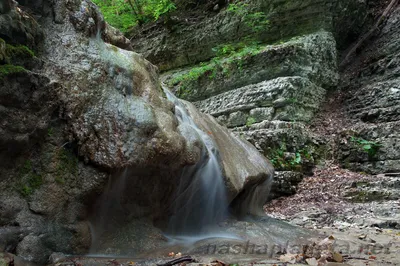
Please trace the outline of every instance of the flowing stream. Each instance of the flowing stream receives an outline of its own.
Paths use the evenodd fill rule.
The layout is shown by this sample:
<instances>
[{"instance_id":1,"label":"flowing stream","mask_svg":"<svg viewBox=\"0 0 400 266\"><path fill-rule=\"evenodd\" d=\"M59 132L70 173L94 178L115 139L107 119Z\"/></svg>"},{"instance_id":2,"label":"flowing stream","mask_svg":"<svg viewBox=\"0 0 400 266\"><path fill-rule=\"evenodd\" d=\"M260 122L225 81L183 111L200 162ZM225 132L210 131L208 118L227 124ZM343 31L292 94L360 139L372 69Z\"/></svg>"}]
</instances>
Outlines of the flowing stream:
<instances>
[{"instance_id":1,"label":"flowing stream","mask_svg":"<svg viewBox=\"0 0 400 266\"><path fill-rule=\"evenodd\" d=\"M186 237L193 236L200 237L212 233L215 225L220 221L226 217L228 204L226 188L223 177L218 158L218 151L214 142L211 138L196 125L186 108L185 104L169 91L168 89L164 88L167 97L175 106L175 113L180 125L185 127L192 131L191 134L196 135L201 141L202 148L201 159L194 165L185 167L181 173L179 185L173 206L172 205L173 216L170 218L167 233L174 236Z\"/></svg>"}]
</instances>

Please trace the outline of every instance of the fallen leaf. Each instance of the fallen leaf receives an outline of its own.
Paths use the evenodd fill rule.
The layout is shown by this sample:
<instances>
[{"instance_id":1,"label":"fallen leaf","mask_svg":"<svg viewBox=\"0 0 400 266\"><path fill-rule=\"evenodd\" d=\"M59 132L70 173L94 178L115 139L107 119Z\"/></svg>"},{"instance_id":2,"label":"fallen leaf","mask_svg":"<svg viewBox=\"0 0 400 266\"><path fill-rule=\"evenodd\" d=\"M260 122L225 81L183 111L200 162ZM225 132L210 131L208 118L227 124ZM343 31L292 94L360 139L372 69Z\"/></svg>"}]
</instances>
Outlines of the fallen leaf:
<instances>
[{"instance_id":1,"label":"fallen leaf","mask_svg":"<svg viewBox=\"0 0 400 266\"><path fill-rule=\"evenodd\" d=\"M340 253L334 252L332 255L334 261L337 262L343 262L343 257Z\"/></svg>"},{"instance_id":2,"label":"fallen leaf","mask_svg":"<svg viewBox=\"0 0 400 266\"><path fill-rule=\"evenodd\" d=\"M358 238L361 240L363 240L367 238L367 235L365 234L361 234L363 235L359 235Z\"/></svg>"},{"instance_id":3,"label":"fallen leaf","mask_svg":"<svg viewBox=\"0 0 400 266\"><path fill-rule=\"evenodd\" d=\"M281 255L279 258L280 261L283 262L292 264L296 263L296 259L297 255L296 254L292 254L288 253L289 254Z\"/></svg>"},{"instance_id":4,"label":"fallen leaf","mask_svg":"<svg viewBox=\"0 0 400 266\"><path fill-rule=\"evenodd\" d=\"M174 257L175 255L175 253L173 252L171 252L169 253L168 254L169 257Z\"/></svg>"},{"instance_id":5,"label":"fallen leaf","mask_svg":"<svg viewBox=\"0 0 400 266\"><path fill-rule=\"evenodd\" d=\"M376 260L376 256L370 256L369 259L374 260Z\"/></svg>"},{"instance_id":6,"label":"fallen leaf","mask_svg":"<svg viewBox=\"0 0 400 266\"><path fill-rule=\"evenodd\" d=\"M182 256L181 252L177 252L179 253L175 254L175 257L178 258Z\"/></svg>"}]
</instances>

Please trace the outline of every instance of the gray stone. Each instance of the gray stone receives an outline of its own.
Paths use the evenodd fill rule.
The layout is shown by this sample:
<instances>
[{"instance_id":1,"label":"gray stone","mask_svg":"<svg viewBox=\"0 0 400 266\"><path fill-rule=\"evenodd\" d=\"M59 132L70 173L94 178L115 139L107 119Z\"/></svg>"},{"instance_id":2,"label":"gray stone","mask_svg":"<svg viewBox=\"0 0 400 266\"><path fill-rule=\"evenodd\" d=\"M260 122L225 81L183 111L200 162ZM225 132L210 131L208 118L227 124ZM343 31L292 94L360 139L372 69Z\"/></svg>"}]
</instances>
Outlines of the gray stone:
<instances>
[{"instance_id":1,"label":"gray stone","mask_svg":"<svg viewBox=\"0 0 400 266\"><path fill-rule=\"evenodd\" d=\"M0 3L0 14L3 14L9 12L11 10L12 2L11 0L5 0Z\"/></svg>"},{"instance_id":2,"label":"gray stone","mask_svg":"<svg viewBox=\"0 0 400 266\"><path fill-rule=\"evenodd\" d=\"M233 127L242 126L246 124L247 119L247 115L244 113L240 111L238 111L230 114L226 125L229 127Z\"/></svg>"},{"instance_id":3,"label":"gray stone","mask_svg":"<svg viewBox=\"0 0 400 266\"><path fill-rule=\"evenodd\" d=\"M332 149L326 138L317 135L311 132L304 124L297 122L271 121L264 121L256 124L244 127L235 128L234 132L251 143L269 159L273 163L276 170L281 171L298 171L309 174L316 164L320 163L327 158L333 158ZM301 163L297 163L293 160L291 161L284 157L285 153L297 154L299 154L301 159Z\"/></svg>"},{"instance_id":4,"label":"gray stone","mask_svg":"<svg viewBox=\"0 0 400 266\"><path fill-rule=\"evenodd\" d=\"M43 244L41 240L38 236L30 235L28 235L19 243L17 247L16 252L18 256L29 261L33 260L39 263L46 264L51 253L49 249L46 248Z\"/></svg>"},{"instance_id":5,"label":"gray stone","mask_svg":"<svg viewBox=\"0 0 400 266\"><path fill-rule=\"evenodd\" d=\"M49 262L52 264L55 264L61 262L66 259L66 258L65 254L58 252L54 252L56 253L52 253L49 258Z\"/></svg>"},{"instance_id":6,"label":"gray stone","mask_svg":"<svg viewBox=\"0 0 400 266\"><path fill-rule=\"evenodd\" d=\"M400 149L399 144L400 136L398 132L400 132L400 124L397 120L396 122L376 124L361 124L353 127L353 131L343 133L339 146L338 157L343 166L360 171L376 174L391 172L396 172L400 171L399 160L400 162ZM366 149L364 146L368 144L371 149Z\"/></svg>"},{"instance_id":7,"label":"gray stone","mask_svg":"<svg viewBox=\"0 0 400 266\"><path fill-rule=\"evenodd\" d=\"M350 98L347 103L349 107L349 114L355 118L365 122L374 123L400 121L400 78L395 78L366 85L366 86L356 92L353 97Z\"/></svg>"},{"instance_id":8,"label":"gray stone","mask_svg":"<svg viewBox=\"0 0 400 266\"><path fill-rule=\"evenodd\" d=\"M280 105L280 108L276 108L272 120L301 121L309 121L318 109L324 98L325 94L325 90L317 86L305 78L299 77L283 77L268 81L264 81L260 83L240 88L233 91L223 93L209 98L205 100L196 102L195 105L202 111L210 114L214 116L218 116L224 114L230 114L239 111L250 111L255 108L273 108L275 100L284 98L286 104Z\"/></svg>"},{"instance_id":9,"label":"gray stone","mask_svg":"<svg viewBox=\"0 0 400 266\"><path fill-rule=\"evenodd\" d=\"M255 121L256 122L261 122L265 120L269 121L273 119L274 109L275 111L275 109L271 107L268 107L264 108L256 108L251 110L250 113L250 117L252 117Z\"/></svg>"},{"instance_id":10,"label":"gray stone","mask_svg":"<svg viewBox=\"0 0 400 266\"><path fill-rule=\"evenodd\" d=\"M19 197L15 195L9 196L11 195L5 195L0 197L0 202L2 203L0 206L0 226L6 226L12 224L18 213L20 211L26 206L26 203Z\"/></svg>"},{"instance_id":11,"label":"gray stone","mask_svg":"<svg viewBox=\"0 0 400 266\"><path fill-rule=\"evenodd\" d=\"M271 189L271 193L269 197L269 199L273 199L278 198L284 196L289 196L295 194L297 190L297 185L302 181L304 176L301 172L285 171L278 171L274 173L274 178Z\"/></svg>"},{"instance_id":12,"label":"gray stone","mask_svg":"<svg viewBox=\"0 0 400 266\"><path fill-rule=\"evenodd\" d=\"M389 177L382 180L376 181L365 181L355 182L351 184L350 188L345 191L344 196L350 200L354 202L369 202L373 201L396 200L400 200L400 178L391 178Z\"/></svg>"}]
</instances>

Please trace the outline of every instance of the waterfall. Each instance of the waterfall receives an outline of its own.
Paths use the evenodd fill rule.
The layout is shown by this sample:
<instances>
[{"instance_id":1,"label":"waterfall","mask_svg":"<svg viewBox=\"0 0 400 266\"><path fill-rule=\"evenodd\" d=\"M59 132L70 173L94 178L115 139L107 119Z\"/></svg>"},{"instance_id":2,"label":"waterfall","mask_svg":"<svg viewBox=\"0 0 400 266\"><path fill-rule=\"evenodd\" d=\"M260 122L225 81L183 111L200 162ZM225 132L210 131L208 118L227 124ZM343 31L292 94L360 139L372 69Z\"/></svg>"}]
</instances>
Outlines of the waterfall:
<instances>
[{"instance_id":1,"label":"waterfall","mask_svg":"<svg viewBox=\"0 0 400 266\"><path fill-rule=\"evenodd\" d=\"M185 104L164 87L164 91L169 101L173 102L175 106L175 113L180 125L190 129L192 134L199 138L203 147L200 160L195 164L190 166L186 166L182 171L179 179L179 183L174 203L172 207L173 214L170 218L168 226L167 233L176 236L196 236L209 234L213 232L213 226L226 217L228 205L226 188L218 158L218 151L214 142L210 136L204 132L196 125L185 106Z\"/></svg>"}]
</instances>

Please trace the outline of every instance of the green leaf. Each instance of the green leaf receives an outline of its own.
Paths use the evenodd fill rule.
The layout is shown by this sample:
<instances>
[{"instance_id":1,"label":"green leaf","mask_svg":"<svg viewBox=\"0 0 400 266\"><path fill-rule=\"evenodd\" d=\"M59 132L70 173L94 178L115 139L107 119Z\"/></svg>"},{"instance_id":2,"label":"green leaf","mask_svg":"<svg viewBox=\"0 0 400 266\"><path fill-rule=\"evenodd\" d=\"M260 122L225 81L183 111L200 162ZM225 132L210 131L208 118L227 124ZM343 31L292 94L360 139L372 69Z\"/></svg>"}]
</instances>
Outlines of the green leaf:
<instances>
[{"instance_id":1,"label":"green leaf","mask_svg":"<svg viewBox=\"0 0 400 266\"><path fill-rule=\"evenodd\" d=\"M365 150L369 150L372 149L372 146L369 144L367 144L363 146L364 151Z\"/></svg>"}]
</instances>

